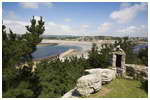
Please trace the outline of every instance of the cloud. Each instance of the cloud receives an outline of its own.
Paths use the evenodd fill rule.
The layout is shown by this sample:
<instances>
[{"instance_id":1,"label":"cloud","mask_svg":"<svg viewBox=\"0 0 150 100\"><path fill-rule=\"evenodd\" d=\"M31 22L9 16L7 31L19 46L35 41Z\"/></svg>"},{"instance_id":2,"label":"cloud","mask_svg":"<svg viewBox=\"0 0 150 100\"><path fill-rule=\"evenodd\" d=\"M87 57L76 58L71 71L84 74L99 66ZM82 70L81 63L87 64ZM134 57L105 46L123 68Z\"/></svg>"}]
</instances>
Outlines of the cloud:
<instances>
[{"instance_id":1,"label":"cloud","mask_svg":"<svg viewBox=\"0 0 150 100\"><path fill-rule=\"evenodd\" d=\"M98 33L104 33L109 31L112 27L112 23L106 22L102 24L98 27Z\"/></svg>"},{"instance_id":2,"label":"cloud","mask_svg":"<svg viewBox=\"0 0 150 100\"><path fill-rule=\"evenodd\" d=\"M65 22L70 22L72 20L69 18L64 19Z\"/></svg>"},{"instance_id":3,"label":"cloud","mask_svg":"<svg viewBox=\"0 0 150 100\"><path fill-rule=\"evenodd\" d=\"M21 2L20 5L22 8L30 8L35 9L39 8L39 4L35 2Z\"/></svg>"},{"instance_id":4,"label":"cloud","mask_svg":"<svg viewBox=\"0 0 150 100\"><path fill-rule=\"evenodd\" d=\"M121 9L117 11L115 11L110 14L110 18L118 22L119 23L126 23L130 21L136 17L138 13L139 13L147 9L147 3L141 3L139 4L135 4L131 6L132 5L127 4L123 4L121 5Z\"/></svg>"},{"instance_id":5,"label":"cloud","mask_svg":"<svg viewBox=\"0 0 150 100\"><path fill-rule=\"evenodd\" d=\"M28 25L29 25L29 23L22 21L8 20L3 20L3 24L6 25L7 30L6 28L6 30L8 33L10 28L14 33L20 34L24 34L26 31L26 30L25 26Z\"/></svg>"},{"instance_id":6,"label":"cloud","mask_svg":"<svg viewBox=\"0 0 150 100\"><path fill-rule=\"evenodd\" d=\"M50 3L46 3L34 2L22 2L18 4L23 8L37 9L41 6L50 7L54 6L53 5L53 4L49 2Z\"/></svg>"},{"instance_id":7,"label":"cloud","mask_svg":"<svg viewBox=\"0 0 150 100\"><path fill-rule=\"evenodd\" d=\"M71 25L62 24L58 24L52 21L50 21L45 23L45 30L44 35L103 35L120 36L124 36L139 37L137 36L142 37L147 37L148 35L148 27L145 25L133 26L133 25L120 29L116 28L113 23L106 22L102 24L99 26L97 31L91 30L89 30L88 24L86 27L86 24L79 27L75 28L70 26ZM6 25L7 29L7 33L9 30L9 28L12 29L13 32L19 34L25 34L27 30L26 30L25 26L28 25L30 25L30 22L23 21L7 20L3 20L4 25ZM115 28L117 29L113 30L111 29L115 27Z\"/></svg>"},{"instance_id":8,"label":"cloud","mask_svg":"<svg viewBox=\"0 0 150 100\"><path fill-rule=\"evenodd\" d=\"M121 35L135 37L133 36L146 37L148 36L148 29L145 25L142 25L138 26L129 26L123 29L122 29L115 31Z\"/></svg>"},{"instance_id":9,"label":"cloud","mask_svg":"<svg viewBox=\"0 0 150 100\"><path fill-rule=\"evenodd\" d=\"M17 17L14 11L9 11L7 15L7 16L4 17L4 19L8 19L15 20L19 19L18 16Z\"/></svg>"},{"instance_id":10,"label":"cloud","mask_svg":"<svg viewBox=\"0 0 150 100\"><path fill-rule=\"evenodd\" d=\"M73 35L75 31L71 26L64 24L58 24L52 21L49 21L49 22L45 24L45 29L46 29L44 34L47 35L64 35L68 34L69 35Z\"/></svg>"},{"instance_id":11,"label":"cloud","mask_svg":"<svg viewBox=\"0 0 150 100\"><path fill-rule=\"evenodd\" d=\"M40 16L34 16L35 21L36 20L40 20L41 19Z\"/></svg>"},{"instance_id":12,"label":"cloud","mask_svg":"<svg viewBox=\"0 0 150 100\"><path fill-rule=\"evenodd\" d=\"M81 25L81 27L87 29L85 28L89 28L89 25L85 24L83 25Z\"/></svg>"},{"instance_id":13,"label":"cloud","mask_svg":"<svg viewBox=\"0 0 150 100\"><path fill-rule=\"evenodd\" d=\"M81 26L77 27L76 28L66 24L59 24L52 21L47 21L49 22L45 22L45 30L44 35L83 35L85 32L87 36L88 35L88 31L87 29L89 26L85 24ZM4 20L3 22L5 26L6 24L7 30L8 33L10 27L10 30L11 28L13 32L19 34L25 34L27 30L26 30L25 26L28 25L30 25L30 22L21 21L11 20ZM39 19L38 15L37 18L34 19Z\"/></svg>"},{"instance_id":14,"label":"cloud","mask_svg":"<svg viewBox=\"0 0 150 100\"><path fill-rule=\"evenodd\" d=\"M120 8L121 9L127 8L131 6L131 3L125 2L123 3L121 3Z\"/></svg>"}]
</instances>

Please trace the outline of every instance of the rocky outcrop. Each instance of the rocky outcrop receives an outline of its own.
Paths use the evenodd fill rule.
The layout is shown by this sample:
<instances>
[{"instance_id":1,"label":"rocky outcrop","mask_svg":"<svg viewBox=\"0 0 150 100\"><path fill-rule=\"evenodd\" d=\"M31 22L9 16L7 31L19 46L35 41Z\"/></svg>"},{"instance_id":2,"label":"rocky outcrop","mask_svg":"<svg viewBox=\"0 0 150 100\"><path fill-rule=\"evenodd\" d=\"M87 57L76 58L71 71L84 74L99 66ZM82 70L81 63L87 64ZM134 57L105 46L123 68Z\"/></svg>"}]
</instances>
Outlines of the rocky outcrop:
<instances>
[{"instance_id":1,"label":"rocky outcrop","mask_svg":"<svg viewBox=\"0 0 150 100\"><path fill-rule=\"evenodd\" d=\"M102 83L107 83L111 81L115 78L115 70L111 69L104 69L98 68L94 69L88 69L84 71L88 73L88 75L83 76L78 79L77 82L76 87L68 92L62 97L64 98L76 98L82 96L87 96L100 90L102 86Z\"/></svg>"},{"instance_id":2,"label":"rocky outcrop","mask_svg":"<svg viewBox=\"0 0 150 100\"><path fill-rule=\"evenodd\" d=\"M101 79L103 84L106 83L107 83L113 80L116 76L115 70L110 69L106 69L96 68L97 69L92 69L84 70L90 74L96 74L98 78L99 77Z\"/></svg>"},{"instance_id":3,"label":"rocky outcrop","mask_svg":"<svg viewBox=\"0 0 150 100\"><path fill-rule=\"evenodd\" d=\"M101 84L102 86L101 79L100 77L97 77L97 74L91 74L84 76L80 77L77 81L77 90L81 96L87 96L91 94L92 93L96 92L101 89Z\"/></svg>"}]
</instances>

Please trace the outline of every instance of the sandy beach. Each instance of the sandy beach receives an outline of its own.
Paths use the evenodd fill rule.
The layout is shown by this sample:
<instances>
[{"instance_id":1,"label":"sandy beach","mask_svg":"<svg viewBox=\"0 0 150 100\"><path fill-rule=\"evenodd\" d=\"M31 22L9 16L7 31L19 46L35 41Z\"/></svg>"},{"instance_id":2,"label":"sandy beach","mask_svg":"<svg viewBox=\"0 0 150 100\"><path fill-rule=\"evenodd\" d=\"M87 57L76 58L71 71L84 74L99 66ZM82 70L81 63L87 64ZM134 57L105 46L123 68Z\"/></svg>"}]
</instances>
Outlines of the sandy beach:
<instances>
[{"instance_id":1,"label":"sandy beach","mask_svg":"<svg viewBox=\"0 0 150 100\"><path fill-rule=\"evenodd\" d=\"M44 39L44 41L43 39L41 43L56 43L61 46L66 45L71 46L75 46L83 48L82 49L82 51L86 51L91 49L92 45L93 42L89 42L79 41L72 41L68 40L70 41L66 40L48 40Z\"/></svg>"},{"instance_id":2,"label":"sandy beach","mask_svg":"<svg viewBox=\"0 0 150 100\"><path fill-rule=\"evenodd\" d=\"M81 48L80 52L79 50L73 50L73 48L70 49L66 51L61 54L62 55L61 58L72 56L76 56L79 57L84 56L86 59L88 56L88 51L90 51L93 43L96 43L98 47L101 47L102 44L111 44L115 42L112 40L106 40L92 41L80 41L66 40L53 40L43 39L41 43L42 44L56 44L62 46L74 46L79 47Z\"/></svg>"}]
</instances>

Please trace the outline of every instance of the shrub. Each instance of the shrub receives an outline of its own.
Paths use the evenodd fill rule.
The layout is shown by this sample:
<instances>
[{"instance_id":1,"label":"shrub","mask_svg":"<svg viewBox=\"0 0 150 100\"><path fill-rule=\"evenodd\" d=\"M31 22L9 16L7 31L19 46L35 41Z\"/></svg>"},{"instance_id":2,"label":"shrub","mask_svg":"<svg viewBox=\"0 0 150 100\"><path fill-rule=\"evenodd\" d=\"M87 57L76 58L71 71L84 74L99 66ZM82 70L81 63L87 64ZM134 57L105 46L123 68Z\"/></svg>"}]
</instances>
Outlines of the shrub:
<instances>
[{"instance_id":1,"label":"shrub","mask_svg":"<svg viewBox=\"0 0 150 100\"><path fill-rule=\"evenodd\" d=\"M141 80L141 88L143 88L148 94L148 80Z\"/></svg>"}]
</instances>

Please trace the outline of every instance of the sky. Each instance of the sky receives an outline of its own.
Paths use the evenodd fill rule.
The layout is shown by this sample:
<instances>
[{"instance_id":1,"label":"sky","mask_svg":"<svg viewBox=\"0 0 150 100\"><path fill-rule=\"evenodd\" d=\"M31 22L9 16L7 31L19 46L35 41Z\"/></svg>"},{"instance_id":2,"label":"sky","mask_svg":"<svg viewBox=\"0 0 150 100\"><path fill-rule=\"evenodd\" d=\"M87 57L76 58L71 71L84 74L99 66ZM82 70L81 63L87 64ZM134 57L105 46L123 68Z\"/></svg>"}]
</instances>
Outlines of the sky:
<instances>
[{"instance_id":1,"label":"sky","mask_svg":"<svg viewBox=\"0 0 150 100\"><path fill-rule=\"evenodd\" d=\"M129 2L131 3L125 2L127 3L121 2L49 2L45 3L39 2L3 2L2 7L2 14L3 24L7 26L7 30L8 32L9 28L14 32L18 34L24 34L26 31L25 25L30 25L30 21L32 18L32 16L35 16L35 19L39 20L40 16L42 16L44 21L45 21L45 30L44 35L72 35L79 36L77 35L84 36L118 36L143 37L147 37L148 35L148 4L143 2Z\"/></svg>"}]
</instances>

